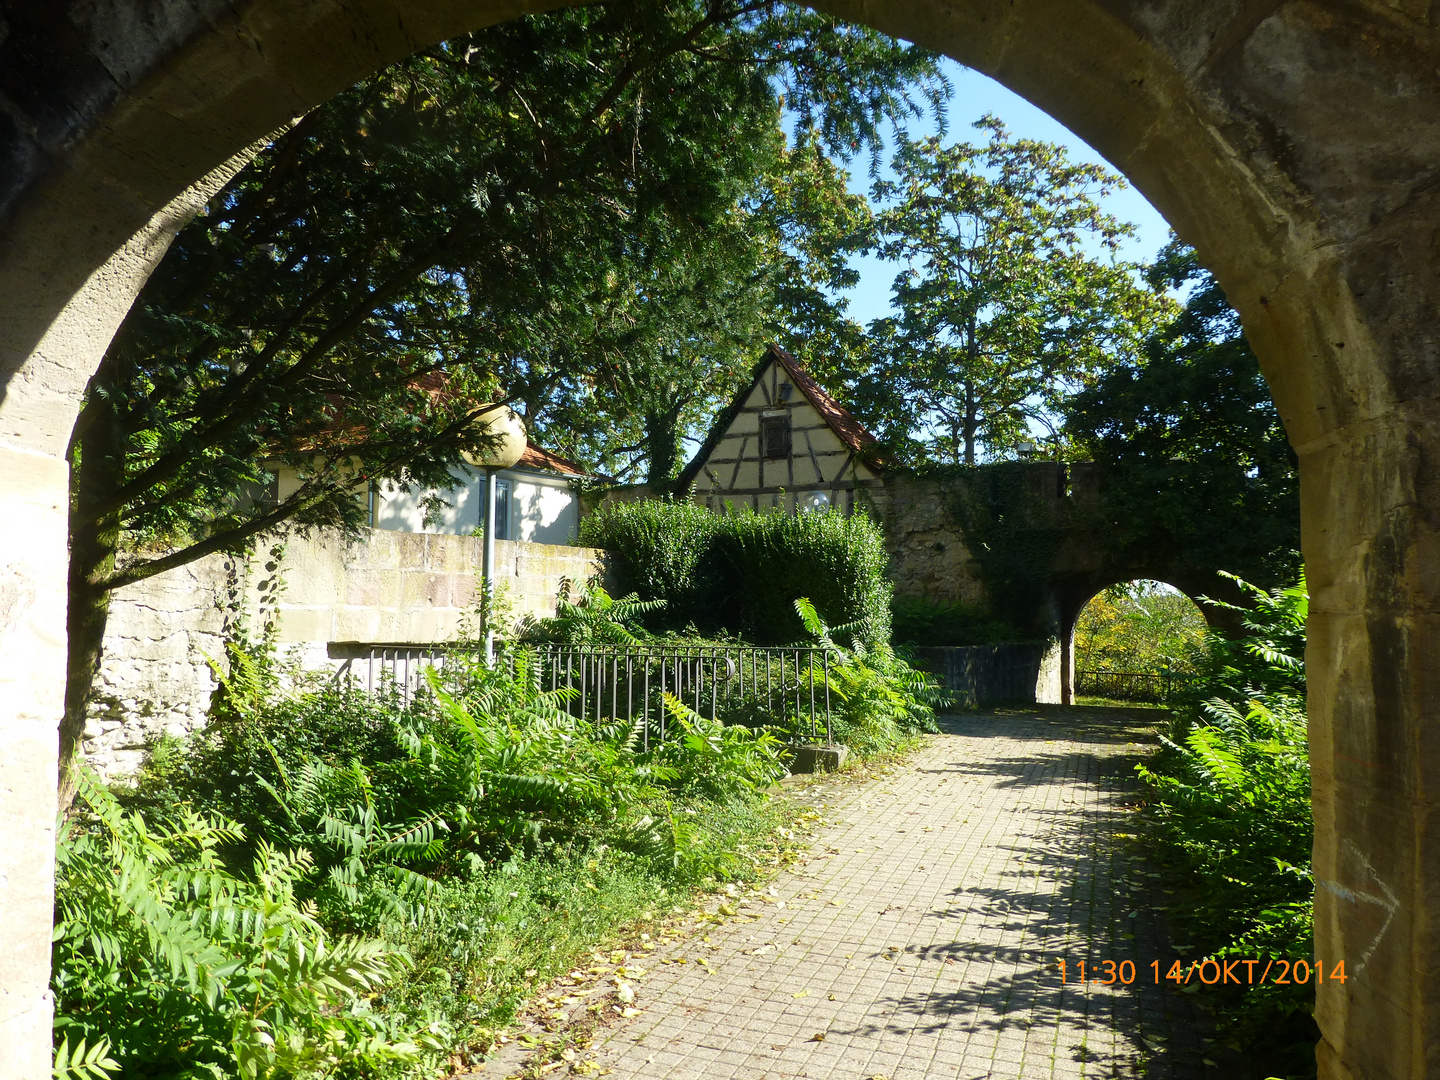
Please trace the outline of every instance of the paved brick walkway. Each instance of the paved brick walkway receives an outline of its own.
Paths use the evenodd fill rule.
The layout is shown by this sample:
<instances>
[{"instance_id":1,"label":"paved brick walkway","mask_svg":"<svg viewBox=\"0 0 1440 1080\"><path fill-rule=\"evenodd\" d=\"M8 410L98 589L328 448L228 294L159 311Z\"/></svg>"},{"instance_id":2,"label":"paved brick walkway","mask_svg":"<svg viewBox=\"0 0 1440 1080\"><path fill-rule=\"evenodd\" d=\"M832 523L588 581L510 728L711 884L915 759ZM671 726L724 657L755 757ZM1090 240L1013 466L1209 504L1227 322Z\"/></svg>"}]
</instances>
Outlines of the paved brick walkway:
<instances>
[{"instance_id":1,"label":"paved brick walkway","mask_svg":"<svg viewBox=\"0 0 1440 1080\"><path fill-rule=\"evenodd\" d=\"M625 1080L776 1080L783 1077L896 1080L1106 1077L1214 1078L1193 997L1154 987L1153 959L1167 966L1176 956L1151 913L1164 902L1155 881L1124 840L1138 743L1149 736L1127 712L1052 707L1041 711L947 718L943 733L905 765L866 784L830 780L797 786L790 796L813 803L823 821L807 862L772 882L764 896L739 903L734 919L630 962L646 970L634 984L638 1015L599 1029L586 1057ZM1079 961L1132 960L1137 974L1133 986L1076 986ZM1055 961L1065 958L1069 985L1063 985Z\"/></svg>"}]
</instances>

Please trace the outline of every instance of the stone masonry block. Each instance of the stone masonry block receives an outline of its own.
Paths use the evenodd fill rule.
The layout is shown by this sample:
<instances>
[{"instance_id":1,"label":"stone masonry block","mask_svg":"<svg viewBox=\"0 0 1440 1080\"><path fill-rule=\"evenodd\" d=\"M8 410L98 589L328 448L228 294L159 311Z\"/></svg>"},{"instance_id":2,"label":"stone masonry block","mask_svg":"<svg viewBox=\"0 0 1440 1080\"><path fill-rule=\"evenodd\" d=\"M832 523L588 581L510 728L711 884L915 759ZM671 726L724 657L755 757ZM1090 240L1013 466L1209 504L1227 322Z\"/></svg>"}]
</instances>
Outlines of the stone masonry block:
<instances>
[{"instance_id":1,"label":"stone masonry block","mask_svg":"<svg viewBox=\"0 0 1440 1080\"><path fill-rule=\"evenodd\" d=\"M791 766L791 774L799 774L836 771L843 766L848 756L848 747L841 745L826 745L802 744L792 748L794 756Z\"/></svg>"}]
</instances>

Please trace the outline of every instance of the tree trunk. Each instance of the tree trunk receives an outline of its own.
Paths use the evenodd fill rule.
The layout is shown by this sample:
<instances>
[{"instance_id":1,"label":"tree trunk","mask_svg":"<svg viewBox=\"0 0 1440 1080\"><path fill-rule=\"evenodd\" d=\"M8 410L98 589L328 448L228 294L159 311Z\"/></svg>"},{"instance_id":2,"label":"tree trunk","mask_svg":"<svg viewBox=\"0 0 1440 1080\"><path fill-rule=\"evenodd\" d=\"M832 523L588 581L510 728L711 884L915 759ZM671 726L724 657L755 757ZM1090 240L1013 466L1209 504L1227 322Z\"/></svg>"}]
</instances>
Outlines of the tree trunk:
<instances>
[{"instance_id":1,"label":"tree trunk","mask_svg":"<svg viewBox=\"0 0 1440 1080\"><path fill-rule=\"evenodd\" d=\"M70 559L68 585L67 642L67 674L64 712L59 730L59 768L58 801L61 811L67 809L76 791L75 763L86 720L86 708L99 667L110 602L109 580L114 571L120 530L120 510L97 514L93 508L112 498L124 478L124 441L116 415L105 397L92 394L78 421L71 451Z\"/></svg>"},{"instance_id":2,"label":"tree trunk","mask_svg":"<svg viewBox=\"0 0 1440 1080\"><path fill-rule=\"evenodd\" d=\"M978 420L973 388L973 384L967 382L965 386L965 409L963 423L965 464L970 467L976 464L976 443L978 427Z\"/></svg>"},{"instance_id":3,"label":"tree trunk","mask_svg":"<svg viewBox=\"0 0 1440 1080\"><path fill-rule=\"evenodd\" d=\"M646 481L651 487L653 494L668 494L674 477L679 473L680 443L678 427L681 408L677 403L663 408L646 410L644 417L644 438L648 464Z\"/></svg>"}]
</instances>

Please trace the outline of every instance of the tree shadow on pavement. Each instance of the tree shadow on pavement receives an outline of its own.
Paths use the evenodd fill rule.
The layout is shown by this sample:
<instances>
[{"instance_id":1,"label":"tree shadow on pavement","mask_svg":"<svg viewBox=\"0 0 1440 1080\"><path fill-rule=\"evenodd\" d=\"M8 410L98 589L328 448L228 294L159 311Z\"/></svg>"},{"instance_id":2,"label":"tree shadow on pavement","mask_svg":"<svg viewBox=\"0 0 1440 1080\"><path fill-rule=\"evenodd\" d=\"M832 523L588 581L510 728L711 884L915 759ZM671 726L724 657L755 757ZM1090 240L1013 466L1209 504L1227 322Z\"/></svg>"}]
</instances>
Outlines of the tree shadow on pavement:
<instances>
[{"instance_id":1,"label":"tree shadow on pavement","mask_svg":"<svg viewBox=\"0 0 1440 1080\"><path fill-rule=\"evenodd\" d=\"M1029 835L1008 837L988 847L987 857L1005 864L982 885L958 882L927 917L950 928L934 935L934 944L909 948L917 961L938 963L944 973L929 989L878 1001L868 1020L852 1030L861 1035L968 1032L968 1039L990 1037L1007 1046L1022 1046L1038 1077L1048 1054L1052 1076L1100 1076L1182 1080L1248 1075L1232 1053L1211 1043L1211 1025L1199 1007L1200 991L1178 988L1164 977L1182 953L1169 938L1160 877L1133 841L1134 815L1143 795L1133 766L1155 741L1155 727L1169 715L1154 709L1034 708L943 718L946 734L1023 742L1024 751L969 761L956 756L921 772L987 779L986 790L1014 790L1020 799L1042 804L1026 812L1042 824Z\"/></svg>"}]
</instances>

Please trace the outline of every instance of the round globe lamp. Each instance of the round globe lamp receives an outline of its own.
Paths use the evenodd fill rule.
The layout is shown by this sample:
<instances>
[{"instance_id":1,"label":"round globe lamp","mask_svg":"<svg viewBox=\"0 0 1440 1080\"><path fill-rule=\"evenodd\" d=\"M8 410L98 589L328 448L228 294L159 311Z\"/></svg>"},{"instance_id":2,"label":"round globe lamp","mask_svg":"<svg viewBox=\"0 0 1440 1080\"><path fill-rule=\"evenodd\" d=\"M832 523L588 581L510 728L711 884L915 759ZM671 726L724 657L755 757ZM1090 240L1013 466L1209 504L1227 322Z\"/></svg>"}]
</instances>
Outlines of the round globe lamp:
<instances>
[{"instance_id":1,"label":"round globe lamp","mask_svg":"<svg viewBox=\"0 0 1440 1080\"><path fill-rule=\"evenodd\" d=\"M521 458L527 447L525 426L519 415L507 406L502 405L483 414L478 424L483 443L474 459L485 471L485 508L482 567L484 658L487 666L494 663L494 632L491 618L494 598L494 571L497 507L497 472L514 466Z\"/></svg>"},{"instance_id":2,"label":"round globe lamp","mask_svg":"<svg viewBox=\"0 0 1440 1080\"><path fill-rule=\"evenodd\" d=\"M478 464L489 469L503 469L513 467L523 455L527 446L525 426L520 416L509 407L502 405L483 414L476 425L483 441L475 459Z\"/></svg>"}]
</instances>

